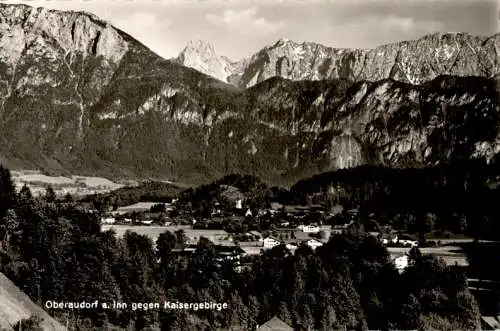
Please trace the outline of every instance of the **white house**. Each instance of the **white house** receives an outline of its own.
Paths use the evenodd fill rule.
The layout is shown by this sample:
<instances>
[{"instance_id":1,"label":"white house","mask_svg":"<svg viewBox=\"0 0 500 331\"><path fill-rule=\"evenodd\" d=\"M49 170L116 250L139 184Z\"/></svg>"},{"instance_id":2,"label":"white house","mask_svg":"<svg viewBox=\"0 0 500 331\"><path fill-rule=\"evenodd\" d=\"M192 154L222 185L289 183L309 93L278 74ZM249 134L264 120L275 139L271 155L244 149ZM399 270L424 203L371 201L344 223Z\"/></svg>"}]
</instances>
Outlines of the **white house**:
<instances>
[{"instance_id":1,"label":"white house","mask_svg":"<svg viewBox=\"0 0 500 331\"><path fill-rule=\"evenodd\" d=\"M320 232L320 227L315 225L307 225L302 227L302 231L306 233L316 233Z\"/></svg>"},{"instance_id":2,"label":"white house","mask_svg":"<svg viewBox=\"0 0 500 331\"><path fill-rule=\"evenodd\" d=\"M115 218L111 217L106 217L108 218L103 218L101 219L101 223L106 224L114 224L116 222Z\"/></svg>"},{"instance_id":3,"label":"white house","mask_svg":"<svg viewBox=\"0 0 500 331\"><path fill-rule=\"evenodd\" d=\"M236 209L242 209L243 207L243 203L242 199L238 199L236 202Z\"/></svg>"},{"instance_id":4,"label":"white house","mask_svg":"<svg viewBox=\"0 0 500 331\"><path fill-rule=\"evenodd\" d=\"M417 241L407 240L399 240L398 242L405 246L416 247L418 246L418 242Z\"/></svg>"},{"instance_id":5,"label":"white house","mask_svg":"<svg viewBox=\"0 0 500 331\"><path fill-rule=\"evenodd\" d=\"M393 260L394 263L396 268L399 272L402 272L407 266L408 268L409 260L407 255L404 255Z\"/></svg>"},{"instance_id":6,"label":"white house","mask_svg":"<svg viewBox=\"0 0 500 331\"><path fill-rule=\"evenodd\" d=\"M263 247L267 249L274 248L272 247L278 246L282 243L277 239L272 237L266 237L263 241Z\"/></svg>"},{"instance_id":7,"label":"white house","mask_svg":"<svg viewBox=\"0 0 500 331\"><path fill-rule=\"evenodd\" d=\"M395 244L398 242L398 237L397 235L391 238L384 238L380 241L385 245L388 245L391 241L394 245Z\"/></svg>"},{"instance_id":8,"label":"white house","mask_svg":"<svg viewBox=\"0 0 500 331\"><path fill-rule=\"evenodd\" d=\"M291 251L295 251L298 247L297 245L293 243L288 243L290 244L286 244L286 248Z\"/></svg>"},{"instance_id":9,"label":"white house","mask_svg":"<svg viewBox=\"0 0 500 331\"><path fill-rule=\"evenodd\" d=\"M318 247L322 246L323 244L323 243L315 239L311 239L307 241L306 244L314 250Z\"/></svg>"}]
</instances>

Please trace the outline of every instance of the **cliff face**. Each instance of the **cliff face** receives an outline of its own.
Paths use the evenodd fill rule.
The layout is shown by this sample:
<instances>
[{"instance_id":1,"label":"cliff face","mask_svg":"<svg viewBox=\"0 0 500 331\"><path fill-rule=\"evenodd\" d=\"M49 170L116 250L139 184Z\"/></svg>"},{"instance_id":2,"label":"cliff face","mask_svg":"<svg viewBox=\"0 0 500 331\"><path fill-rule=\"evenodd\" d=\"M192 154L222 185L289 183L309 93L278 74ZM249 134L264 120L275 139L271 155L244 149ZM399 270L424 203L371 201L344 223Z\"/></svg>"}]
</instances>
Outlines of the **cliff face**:
<instances>
[{"instance_id":1,"label":"cliff face","mask_svg":"<svg viewBox=\"0 0 500 331\"><path fill-rule=\"evenodd\" d=\"M360 50L333 48L314 43L297 43L289 40L283 39L252 56L243 73L239 86L248 87L274 76L295 80L344 79L359 81L365 80L374 81L390 78L407 83L418 84L431 80L440 75L473 76L479 76L490 77L499 72L500 44L500 33L488 38L472 36L466 33L440 33L426 36L418 40L398 42L381 46L374 49Z\"/></svg>"},{"instance_id":2,"label":"cliff face","mask_svg":"<svg viewBox=\"0 0 500 331\"><path fill-rule=\"evenodd\" d=\"M317 82L294 82L272 79L276 83L262 88L257 94L262 104L250 107L259 119L280 130L289 133L291 137L302 137L293 145L288 145L283 153L292 168L314 165L323 171L367 164L381 164L392 167L428 166L449 160L483 157L489 160L500 152L499 120L498 85L492 80L476 77L464 77L440 76L430 82L417 86L389 79L376 82L361 82L352 84L345 81ZM254 92L268 81L249 90ZM280 122L279 118L288 118ZM290 159L295 154L296 160Z\"/></svg>"},{"instance_id":3,"label":"cliff face","mask_svg":"<svg viewBox=\"0 0 500 331\"><path fill-rule=\"evenodd\" d=\"M35 168L86 174L154 176L190 181L213 179L235 171L256 174L268 179L295 178L309 173L372 163L379 163L395 167L428 165L443 160L482 156L491 157L499 152L498 124L498 80L493 78L440 76L421 85L413 85L390 78L371 83L356 79L338 79L323 81L293 81L276 77L244 90L209 77L195 70L159 57L128 35L88 14L51 11L16 5L0 5L0 161L16 167ZM335 71L330 66L329 77Z\"/></svg>"},{"instance_id":4,"label":"cliff face","mask_svg":"<svg viewBox=\"0 0 500 331\"><path fill-rule=\"evenodd\" d=\"M76 141L83 135L89 114L89 108L97 102L102 94L102 87L107 85L129 49L129 44L119 32L91 15L50 11L44 9L25 6L15 6L1 5L0 10L0 93L2 124L2 136L11 138L2 140L8 149L19 149L27 141L22 137L29 131L40 136L37 142L41 149L48 139L58 141ZM30 116L20 126L14 125L24 115ZM47 133L53 137L48 138Z\"/></svg>"}]
</instances>

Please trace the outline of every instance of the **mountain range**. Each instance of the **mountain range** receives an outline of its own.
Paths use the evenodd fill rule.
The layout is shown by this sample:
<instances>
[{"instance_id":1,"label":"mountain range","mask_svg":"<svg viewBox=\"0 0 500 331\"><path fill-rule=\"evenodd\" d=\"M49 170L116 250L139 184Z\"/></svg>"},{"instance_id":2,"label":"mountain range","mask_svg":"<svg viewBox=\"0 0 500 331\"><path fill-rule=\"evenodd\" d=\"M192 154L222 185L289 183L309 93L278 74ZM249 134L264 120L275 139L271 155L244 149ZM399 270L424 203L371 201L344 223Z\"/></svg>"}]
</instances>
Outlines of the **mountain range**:
<instances>
[{"instance_id":1,"label":"mountain range","mask_svg":"<svg viewBox=\"0 0 500 331\"><path fill-rule=\"evenodd\" d=\"M400 81L417 85L433 79L439 75L478 76L490 77L497 73L500 61L500 33L490 37L479 37L464 33L435 33L416 40L396 42L371 49L341 49L310 42L299 43L283 38L279 40L273 45L265 47L251 57L235 62L216 54L213 46L203 41L190 42L176 59L179 63L198 70L206 74L243 88L250 87L267 79L276 76L294 80L347 79L353 81L369 80L374 81L390 78ZM230 80L229 77L240 78Z\"/></svg>"},{"instance_id":2,"label":"mountain range","mask_svg":"<svg viewBox=\"0 0 500 331\"><path fill-rule=\"evenodd\" d=\"M75 173L117 177L157 177L193 183L214 179L232 172L244 172L258 175L272 182L294 180L309 174L364 164L381 164L392 167L421 167L456 159L479 157L493 158L500 152L498 83L499 35L486 38L463 34L434 34L415 41L405 41L369 50L341 50L310 43L299 44L283 39L245 60L237 62L218 56L210 45L202 42L191 42L175 60L163 59L126 33L88 13L58 11L21 5L0 4L0 160L12 168L33 168L65 174Z\"/></svg>"}]
</instances>

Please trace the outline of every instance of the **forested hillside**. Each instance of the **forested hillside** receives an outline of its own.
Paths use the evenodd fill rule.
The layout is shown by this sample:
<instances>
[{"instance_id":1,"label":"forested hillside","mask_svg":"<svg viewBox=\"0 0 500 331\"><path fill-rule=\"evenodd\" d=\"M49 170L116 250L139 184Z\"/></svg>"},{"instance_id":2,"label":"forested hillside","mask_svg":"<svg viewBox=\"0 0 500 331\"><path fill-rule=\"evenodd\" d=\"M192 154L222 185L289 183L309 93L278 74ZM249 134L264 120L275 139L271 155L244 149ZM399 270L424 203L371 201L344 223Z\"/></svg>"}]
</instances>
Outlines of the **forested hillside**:
<instances>
[{"instance_id":1,"label":"forested hillside","mask_svg":"<svg viewBox=\"0 0 500 331\"><path fill-rule=\"evenodd\" d=\"M342 204L348 207L360 209L360 222L366 223L371 219L376 219L380 225L391 225L410 232L425 232L437 230L466 234L476 238L493 239L500 239L500 210L497 205L500 198L500 169L498 161L488 164L482 160L454 162L450 164L424 168L391 169L386 167L364 166L320 174L297 182L291 189L290 193L295 203L324 203L328 205Z\"/></svg>"}]
</instances>

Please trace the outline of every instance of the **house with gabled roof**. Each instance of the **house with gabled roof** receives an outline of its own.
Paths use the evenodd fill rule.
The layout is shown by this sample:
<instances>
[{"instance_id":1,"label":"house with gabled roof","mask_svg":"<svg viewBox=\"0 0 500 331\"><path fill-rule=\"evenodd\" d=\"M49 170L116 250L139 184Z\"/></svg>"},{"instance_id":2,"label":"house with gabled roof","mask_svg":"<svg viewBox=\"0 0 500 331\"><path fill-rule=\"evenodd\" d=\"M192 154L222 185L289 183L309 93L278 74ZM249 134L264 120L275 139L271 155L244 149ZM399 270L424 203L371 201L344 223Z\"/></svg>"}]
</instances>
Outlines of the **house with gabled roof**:
<instances>
[{"instance_id":1,"label":"house with gabled roof","mask_svg":"<svg viewBox=\"0 0 500 331\"><path fill-rule=\"evenodd\" d=\"M319 247L323 246L323 242L320 241L316 239L308 239L310 240L306 241L306 245L310 247L310 248L314 250L318 247Z\"/></svg>"},{"instance_id":2,"label":"house with gabled roof","mask_svg":"<svg viewBox=\"0 0 500 331\"><path fill-rule=\"evenodd\" d=\"M257 328L258 331L293 331L293 328L280 319L276 316L273 317L273 318Z\"/></svg>"},{"instance_id":3,"label":"house with gabled roof","mask_svg":"<svg viewBox=\"0 0 500 331\"><path fill-rule=\"evenodd\" d=\"M481 319L481 329L484 330L500 330L500 315L498 316L482 316Z\"/></svg>"},{"instance_id":4,"label":"house with gabled roof","mask_svg":"<svg viewBox=\"0 0 500 331\"><path fill-rule=\"evenodd\" d=\"M268 249L272 248L281 244L281 242L279 239L269 236L270 237L266 237L263 241L263 246Z\"/></svg>"}]
</instances>

